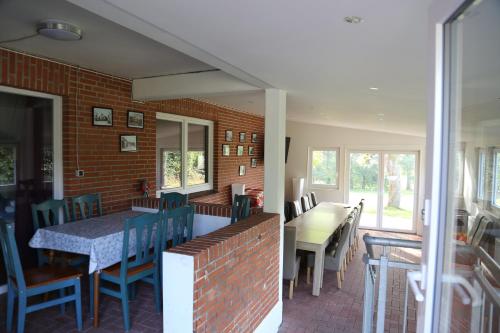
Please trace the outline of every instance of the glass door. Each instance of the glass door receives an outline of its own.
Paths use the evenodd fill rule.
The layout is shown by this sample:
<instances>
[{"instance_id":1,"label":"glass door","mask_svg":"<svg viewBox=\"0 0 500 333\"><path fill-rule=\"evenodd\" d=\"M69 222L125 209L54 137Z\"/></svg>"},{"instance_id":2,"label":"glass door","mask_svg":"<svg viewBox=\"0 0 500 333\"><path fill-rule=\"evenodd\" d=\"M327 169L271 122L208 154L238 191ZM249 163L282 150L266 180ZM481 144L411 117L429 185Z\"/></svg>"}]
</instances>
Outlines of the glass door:
<instances>
[{"instance_id":1,"label":"glass door","mask_svg":"<svg viewBox=\"0 0 500 333\"><path fill-rule=\"evenodd\" d=\"M464 1L439 1L435 2L431 9L431 25L436 35L431 45L435 48L435 80L434 110L430 115L434 125L428 140L428 181L426 185L426 196L422 266L422 280L420 286L411 283L413 290L421 301L417 324L419 332L500 332L500 300L497 288L500 284L500 204L498 200L500 179L500 62L500 0Z\"/></svg>"}]
</instances>

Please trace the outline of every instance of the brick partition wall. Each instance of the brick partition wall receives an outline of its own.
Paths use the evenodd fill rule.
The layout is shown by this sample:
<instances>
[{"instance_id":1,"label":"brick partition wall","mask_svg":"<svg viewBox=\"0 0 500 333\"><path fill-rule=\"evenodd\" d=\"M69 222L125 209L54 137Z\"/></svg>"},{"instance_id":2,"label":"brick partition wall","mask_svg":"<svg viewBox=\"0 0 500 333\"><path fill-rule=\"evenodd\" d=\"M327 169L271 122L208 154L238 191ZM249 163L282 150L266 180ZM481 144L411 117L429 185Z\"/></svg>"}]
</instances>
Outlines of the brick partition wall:
<instances>
[{"instance_id":1,"label":"brick partition wall","mask_svg":"<svg viewBox=\"0 0 500 333\"><path fill-rule=\"evenodd\" d=\"M129 209L131 200L140 195L139 184L141 180L147 179L154 194L156 179L156 111L205 119L214 121L214 192L203 196L197 197L195 201L225 204L230 202L230 183L245 183L248 187L263 188L263 166L264 118L191 99L185 99L140 103L131 100L131 81L42 59L0 48L0 85L47 93L62 96L63 104L63 143L64 193L67 197L93 192L101 192L105 213ZM113 127L102 127L92 126L92 106L113 108ZM138 153L121 153L119 146L119 134L136 134L138 142ZM144 129L127 128L127 110L144 112ZM233 129L234 140L231 144L231 157L221 157L221 146L224 141L224 134L226 129ZM255 156L258 160L257 168L250 168L250 157L246 154L252 132L258 133L258 141L255 145ZM246 131L245 156L236 157L236 148L239 131ZM79 144L80 168L85 170L85 177L77 178L74 173L77 168L77 126ZM239 177L238 172L238 165L246 165L247 175Z\"/></svg>"},{"instance_id":2,"label":"brick partition wall","mask_svg":"<svg viewBox=\"0 0 500 333\"><path fill-rule=\"evenodd\" d=\"M279 214L261 213L198 238L169 250L169 252L193 257L194 268L193 319L193 332L253 332L271 310L278 303L279 293L279 262L280 228Z\"/></svg>"}]
</instances>

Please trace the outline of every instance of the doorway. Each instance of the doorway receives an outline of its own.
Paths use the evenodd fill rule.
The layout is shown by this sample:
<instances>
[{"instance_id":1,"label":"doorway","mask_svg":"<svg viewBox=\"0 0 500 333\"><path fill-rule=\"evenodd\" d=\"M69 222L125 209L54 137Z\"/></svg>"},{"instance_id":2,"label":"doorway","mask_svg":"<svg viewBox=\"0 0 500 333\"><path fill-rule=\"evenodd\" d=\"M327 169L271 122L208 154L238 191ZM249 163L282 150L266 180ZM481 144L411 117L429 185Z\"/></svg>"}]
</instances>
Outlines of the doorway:
<instances>
[{"instance_id":1,"label":"doorway","mask_svg":"<svg viewBox=\"0 0 500 333\"><path fill-rule=\"evenodd\" d=\"M31 215L31 204L38 203L48 199L63 197L62 168L62 121L61 98L56 96L7 87L0 86L0 219L15 222L15 235L24 269L36 266L36 253L29 247L28 243L33 234L33 225ZM0 265L0 286L5 283L4 265Z\"/></svg>"},{"instance_id":2,"label":"doorway","mask_svg":"<svg viewBox=\"0 0 500 333\"><path fill-rule=\"evenodd\" d=\"M349 187L348 202L356 203L363 199L365 204L362 217L360 221L360 227L370 229L404 232L415 232L416 209L417 205L418 170L418 152L390 151L348 151L348 181Z\"/></svg>"}]
</instances>

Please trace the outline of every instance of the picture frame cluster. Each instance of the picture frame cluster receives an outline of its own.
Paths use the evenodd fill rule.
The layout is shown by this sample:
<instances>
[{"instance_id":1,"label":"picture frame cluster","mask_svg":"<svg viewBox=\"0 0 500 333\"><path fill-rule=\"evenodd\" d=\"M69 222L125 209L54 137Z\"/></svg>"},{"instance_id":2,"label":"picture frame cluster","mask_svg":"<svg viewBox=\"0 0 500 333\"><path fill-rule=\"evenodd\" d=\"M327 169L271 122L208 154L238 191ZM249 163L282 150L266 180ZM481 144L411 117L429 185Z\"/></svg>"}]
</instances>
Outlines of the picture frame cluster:
<instances>
[{"instance_id":1,"label":"picture frame cluster","mask_svg":"<svg viewBox=\"0 0 500 333\"><path fill-rule=\"evenodd\" d=\"M224 137L226 143L222 143L222 157L231 156L231 146L228 142L236 141L233 135L233 130L229 129L225 130ZM247 140L247 132L239 132L237 139L238 144L235 146L235 150L236 156L241 157L245 155L245 146L243 145ZM255 146L249 144L246 149L248 156L255 156ZM246 165L239 165L238 172L238 176L246 176ZM258 142L258 133L252 132L250 136L250 143L254 144ZM256 168L258 163L257 158L253 157L250 160L250 168Z\"/></svg>"},{"instance_id":2,"label":"picture frame cluster","mask_svg":"<svg viewBox=\"0 0 500 333\"><path fill-rule=\"evenodd\" d=\"M93 106L92 109L92 125L99 127L113 127L113 109L111 108ZM138 152L138 144L137 135L133 134L121 134L119 137L120 152ZM144 129L144 113L142 112L131 110L127 110L127 127L133 129Z\"/></svg>"}]
</instances>

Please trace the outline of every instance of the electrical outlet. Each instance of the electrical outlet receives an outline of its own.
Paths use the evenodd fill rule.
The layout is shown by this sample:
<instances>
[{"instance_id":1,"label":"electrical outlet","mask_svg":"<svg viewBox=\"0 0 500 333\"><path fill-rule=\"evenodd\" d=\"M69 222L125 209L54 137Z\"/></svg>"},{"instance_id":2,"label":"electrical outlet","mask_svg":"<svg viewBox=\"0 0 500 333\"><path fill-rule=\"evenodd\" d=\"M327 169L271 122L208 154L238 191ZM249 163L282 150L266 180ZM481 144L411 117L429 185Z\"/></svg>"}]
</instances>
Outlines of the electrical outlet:
<instances>
[{"instance_id":1,"label":"electrical outlet","mask_svg":"<svg viewBox=\"0 0 500 333\"><path fill-rule=\"evenodd\" d=\"M84 177L85 173L84 170L83 170L79 169L81 170L76 170L75 173L76 177Z\"/></svg>"}]
</instances>

